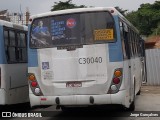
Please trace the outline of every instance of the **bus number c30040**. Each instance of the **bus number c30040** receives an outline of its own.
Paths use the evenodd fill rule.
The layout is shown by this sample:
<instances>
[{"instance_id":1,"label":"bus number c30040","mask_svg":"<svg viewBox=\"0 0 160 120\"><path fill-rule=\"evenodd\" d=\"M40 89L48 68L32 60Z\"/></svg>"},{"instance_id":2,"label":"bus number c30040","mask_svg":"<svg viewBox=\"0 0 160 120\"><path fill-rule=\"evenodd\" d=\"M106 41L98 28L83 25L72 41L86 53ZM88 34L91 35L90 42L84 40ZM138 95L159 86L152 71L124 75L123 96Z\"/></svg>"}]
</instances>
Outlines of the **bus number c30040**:
<instances>
[{"instance_id":1,"label":"bus number c30040","mask_svg":"<svg viewBox=\"0 0 160 120\"><path fill-rule=\"evenodd\" d=\"M90 57L86 58L79 58L78 62L80 63L78 64L91 64L98 63L102 63L102 57L94 57L96 58L92 57L88 58Z\"/></svg>"}]
</instances>

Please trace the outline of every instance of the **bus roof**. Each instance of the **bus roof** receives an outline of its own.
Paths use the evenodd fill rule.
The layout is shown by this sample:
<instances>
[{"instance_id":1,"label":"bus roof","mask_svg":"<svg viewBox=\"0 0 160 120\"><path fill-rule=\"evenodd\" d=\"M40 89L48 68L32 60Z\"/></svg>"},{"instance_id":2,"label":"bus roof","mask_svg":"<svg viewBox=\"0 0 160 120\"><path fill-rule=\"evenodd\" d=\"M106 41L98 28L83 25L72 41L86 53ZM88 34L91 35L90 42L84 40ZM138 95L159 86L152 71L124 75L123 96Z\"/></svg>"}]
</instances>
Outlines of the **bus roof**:
<instances>
[{"instance_id":1,"label":"bus roof","mask_svg":"<svg viewBox=\"0 0 160 120\"><path fill-rule=\"evenodd\" d=\"M28 27L24 25L21 25L10 22L2 20L0 20L0 26L10 27L13 28L21 30L28 31Z\"/></svg>"},{"instance_id":2,"label":"bus roof","mask_svg":"<svg viewBox=\"0 0 160 120\"><path fill-rule=\"evenodd\" d=\"M106 7L108 8L104 7L93 7L91 8L83 8L69 9L55 11L43 13L35 15L32 15L31 17L32 19L42 17L55 15L59 15L73 13L85 12L96 11L106 11L113 10L111 9L118 11L113 7ZM114 14L116 14L115 12Z\"/></svg>"},{"instance_id":3,"label":"bus roof","mask_svg":"<svg viewBox=\"0 0 160 120\"><path fill-rule=\"evenodd\" d=\"M93 7L91 8L83 8L69 9L62 10L49 12L44 13L35 15L33 15L30 17L33 21L36 17L37 18L45 17L55 15L60 15L72 13L88 12L95 11L108 11L114 16L118 16L130 26L131 26L133 30L134 30L138 33L140 32L125 18L118 10L113 7Z\"/></svg>"}]
</instances>

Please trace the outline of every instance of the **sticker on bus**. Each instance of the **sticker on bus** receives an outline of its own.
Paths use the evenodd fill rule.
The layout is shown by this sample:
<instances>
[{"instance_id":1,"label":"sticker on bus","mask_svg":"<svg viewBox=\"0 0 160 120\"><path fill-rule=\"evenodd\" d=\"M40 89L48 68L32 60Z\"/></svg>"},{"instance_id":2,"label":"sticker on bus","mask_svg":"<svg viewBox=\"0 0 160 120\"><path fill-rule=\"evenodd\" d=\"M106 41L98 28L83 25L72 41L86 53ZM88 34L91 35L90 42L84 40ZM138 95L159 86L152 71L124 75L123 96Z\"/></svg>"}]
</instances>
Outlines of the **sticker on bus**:
<instances>
[{"instance_id":1,"label":"sticker on bus","mask_svg":"<svg viewBox=\"0 0 160 120\"><path fill-rule=\"evenodd\" d=\"M99 30L94 30L94 39L97 40L113 40L114 39L113 36L113 29L97 29Z\"/></svg>"},{"instance_id":2,"label":"sticker on bus","mask_svg":"<svg viewBox=\"0 0 160 120\"><path fill-rule=\"evenodd\" d=\"M44 71L43 74L43 79L46 80L50 80L54 79L54 75L53 71Z\"/></svg>"},{"instance_id":3,"label":"sticker on bus","mask_svg":"<svg viewBox=\"0 0 160 120\"><path fill-rule=\"evenodd\" d=\"M42 69L45 70L49 69L49 62L42 62Z\"/></svg>"}]
</instances>

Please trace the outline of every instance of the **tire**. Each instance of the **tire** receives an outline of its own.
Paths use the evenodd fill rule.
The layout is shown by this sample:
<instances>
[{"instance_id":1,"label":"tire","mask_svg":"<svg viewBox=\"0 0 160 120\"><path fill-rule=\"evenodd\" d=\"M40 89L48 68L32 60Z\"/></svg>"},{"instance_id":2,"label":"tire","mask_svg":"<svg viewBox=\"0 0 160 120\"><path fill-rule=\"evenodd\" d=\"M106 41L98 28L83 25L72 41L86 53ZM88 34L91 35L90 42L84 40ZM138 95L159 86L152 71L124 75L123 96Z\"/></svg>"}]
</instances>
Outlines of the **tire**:
<instances>
[{"instance_id":1,"label":"tire","mask_svg":"<svg viewBox=\"0 0 160 120\"><path fill-rule=\"evenodd\" d=\"M135 109L135 101L134 101L130 104L130 108L129 106L128 111L134 111Z\"/></svg>"},{"instance_id":2,"label":"tire","mask_svg":"<svg viewBox=\"0 0 160 120\"><path fill-rule=\"evenodd\" d=\"M134 111L135 109L135 81L134 83L134 97L132 102L129 107L130 108L126 108L126 111Z\"/></svg>"},{"instance_id":3,"label":"tire","mask_svg":"<svg viewBox=\"0 0 160 120\"><path fill-rule=\"evenodd\" d=\"M141 94L141 90L139 90L137 94L138 95L140 95Z\"/></svg>"}]
</instances>

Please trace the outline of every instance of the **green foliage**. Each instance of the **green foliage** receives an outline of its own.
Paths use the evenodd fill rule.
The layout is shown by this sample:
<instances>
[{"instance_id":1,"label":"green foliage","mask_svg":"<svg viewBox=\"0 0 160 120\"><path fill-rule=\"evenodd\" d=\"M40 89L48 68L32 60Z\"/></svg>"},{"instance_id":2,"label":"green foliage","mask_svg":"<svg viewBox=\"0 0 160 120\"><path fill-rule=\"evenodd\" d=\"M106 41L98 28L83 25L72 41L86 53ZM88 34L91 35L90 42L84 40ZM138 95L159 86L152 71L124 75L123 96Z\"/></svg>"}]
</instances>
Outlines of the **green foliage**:
<instances>
[{"instance_id":1,"label":"green foliage","mask_svg":"<svg viewBox=\"0 0 160 120\"><path fill-rule=\"evenodd\" d=\"M83 8L87 6L83 5L78 6L72 3L72 0L69 0L65 2L60 1L57 3L58 2L54 2L55 5L53 5L51 11L54 11L68 9L79 8Z\"/></svg>"},{"instance_id":2,"label":"green foliage","mask_svg":"<svg viewBox=\"0 0 160 120\"><path fill-rule=\"evenodd\" d=\"M127 13L126 17L134 26L138 26L139 23L137 23L138 19L138 17L136 16L138 16L137 12L133 11L128 13Z\"/></svg>"},{"instance_id":3,"label":"green foliage","mask_svg":"<svg viewBox=\"0 0 160 120\"><path fill-rule=\"evenodd\" d=\"M153 31L152 35L160 35L160 23L159 21L158 27L152 30Z\"/></svg>"},{"instance_id":4,"label":"green foliage","mask_svg":"<svg viewBox=\"0 0 160 120\"><path fill-rule=\"evenodd\" d=\"M142 4L141 4L140 8L136 11L129 12L126 16L129 21L140 30L140 33L144 35L148 35L147 36L152 34L156 32L156 33L160 35L160 33L156 31L159 30L160 16L160 1L157 1L153 4L148 4L150 3Z\"/></svg>"}]
</instances>

